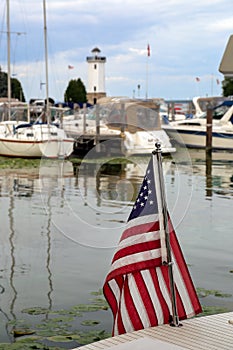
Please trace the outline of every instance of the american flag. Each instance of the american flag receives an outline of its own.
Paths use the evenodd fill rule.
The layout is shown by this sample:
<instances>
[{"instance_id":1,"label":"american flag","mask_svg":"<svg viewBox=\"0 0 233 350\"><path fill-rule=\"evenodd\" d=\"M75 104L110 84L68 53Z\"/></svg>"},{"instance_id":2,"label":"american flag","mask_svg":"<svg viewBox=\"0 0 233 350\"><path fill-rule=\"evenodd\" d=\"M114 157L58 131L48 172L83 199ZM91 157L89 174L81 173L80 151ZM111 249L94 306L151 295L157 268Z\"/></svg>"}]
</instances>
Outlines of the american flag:
<instances>
[{"instance_id":1,"label":"american flag","mask_svg":"<svg viewBox=\"0 0 233 350\"><path fill-rule=\"evenodd\" d=\"M169 274L169 268L167 264L167 252L165 236L164 217L161 199L161 189L159 184L158 161L155 155L152 155L139 193L128 219L128 221L119 243L118 248L113 258L110 270L106 278L103 289L105 297L112 309L114 322L112 335L117 335L158 325L170 323L172 315L172 305ZM173 267L173 272L175 288L176 303L179 320L191 317L201 312L201 307L192 281L179 244L170 219L169 217L169 234Z\"/></svg>"}]
</instances>

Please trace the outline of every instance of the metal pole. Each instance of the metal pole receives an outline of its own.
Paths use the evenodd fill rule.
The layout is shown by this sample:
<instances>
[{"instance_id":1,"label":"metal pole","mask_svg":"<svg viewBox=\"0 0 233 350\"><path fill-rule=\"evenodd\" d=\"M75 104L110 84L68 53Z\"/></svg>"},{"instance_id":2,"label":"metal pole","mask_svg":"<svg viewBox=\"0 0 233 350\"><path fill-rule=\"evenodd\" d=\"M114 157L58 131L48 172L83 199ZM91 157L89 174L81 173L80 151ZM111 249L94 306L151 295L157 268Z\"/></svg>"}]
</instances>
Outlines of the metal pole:
<instances>
[{"instance_id":1,"label":"metal pole","mask_svg":"<svg viewBox=\"0 0 233 350\"><path fill-rule=\"evenodd\" d=\"M156 146L156 150L151 153L157 157L159 182L161 197L162 209L164 221L165 237L167 253L167 262L163 263L168 266L169 277L170 287L171 298L172 308L172 322L169 324L172 326L180 326L178 313L177 308L174 277L173 272L173 264L171 251L170 238L168 220L168 213L166 201L164 181L163 174L162 164L161 145L158 141L155 145Z\"/></svg>"},{"instance_id":2,"label":"metal pole","mask_svg":"<svg viewBox=\"0 0 233 350\"><path fill-rule=\"evenodd\" d=\"M7 79L8 97L8 120L12 119L11 118L11 63L10 46L11 46L10 42L11 38L10 27L10 9L9 0L7 0L7 46L8 64L8 72Z\"/></svg>"},{"instance_id":3,"label":"metal pole","mask_svg":"<svg viewBox=\"0 0 233 350\"><path fill-rule=\"evenodd\" d=\"M148 98L148 67L149 63L150 51L150 46L148 43L147 48L147 58L146 73L146 95L145 97L147 101Z\"/></svg>"},{"instance_id":4,"label":"metal pole","mask_svg":"<svg viewBox=\"0 0 233 350\"><path fill-rule=\"evenodd\" d=\"M48 124L50 123L49 106L49 91L48 74L48 53L47 36L47 26L46 9L46 4L45 0L43 0L43 4L44 22L44 37L45 55L45 65L46 83L46 108L47 120Z\"/></svg>"}]
</instances>

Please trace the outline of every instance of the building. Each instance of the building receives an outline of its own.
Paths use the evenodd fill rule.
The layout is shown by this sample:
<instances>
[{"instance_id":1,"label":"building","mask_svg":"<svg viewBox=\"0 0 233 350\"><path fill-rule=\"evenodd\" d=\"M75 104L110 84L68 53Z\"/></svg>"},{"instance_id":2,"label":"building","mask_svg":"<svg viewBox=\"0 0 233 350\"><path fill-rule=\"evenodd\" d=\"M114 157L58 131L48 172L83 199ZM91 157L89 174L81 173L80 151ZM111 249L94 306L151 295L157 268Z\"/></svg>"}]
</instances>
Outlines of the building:
<instances>
[{"instance_id":1,"label":"building","mask_svg":"<svg viewBox=\"0 0 233 350\"><path fill-rule=\"evenodd\" d=\"M88 75L87 92L87 96L88 102L92 104L96 104L100 98L104 97L106 96L105 85L105 69L106 57L100 56L100 49L96 47L91 51L92 55L87 57L86 60L88 64Z\"/></svg>"},{"instance_id":2,"label":"building","mask_svg":"<svg viewBox=\"0 0 233 350\"><path fill-rule=\"evenodd\" d=\"M232 61L233 53L233 36L232 34L229 38L228 42L223 55L222 59L220 63L219 70L226 78L228 77L232 78L233 76L233 59Z\"/></svg>"}]
</instances>

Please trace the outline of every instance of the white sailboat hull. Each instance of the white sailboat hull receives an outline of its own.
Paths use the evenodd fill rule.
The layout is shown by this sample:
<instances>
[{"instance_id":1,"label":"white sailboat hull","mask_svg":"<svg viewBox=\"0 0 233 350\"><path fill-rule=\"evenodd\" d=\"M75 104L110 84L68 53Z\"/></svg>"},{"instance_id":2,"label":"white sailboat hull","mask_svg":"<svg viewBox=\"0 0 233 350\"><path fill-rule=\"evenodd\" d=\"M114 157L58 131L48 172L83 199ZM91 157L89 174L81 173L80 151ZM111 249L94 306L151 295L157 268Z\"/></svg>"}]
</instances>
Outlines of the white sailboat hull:
<instances>
[{"instance_id":1,"label":"white sailboat hull","mask_svg":"<svg viewBox=\"0 0 233 350\"><path fill-rule=\"evenodd\" d=\"M73 151L73 139L66 136L64 130L60 129L53 125L43 124L35 124L27 127L24 123L18 124L10 122L2 122L0 125L0 155L3 156L13 157L34 158L46 157L47 158L66 158L70 156Z\"/></svg>"}]
</instances>

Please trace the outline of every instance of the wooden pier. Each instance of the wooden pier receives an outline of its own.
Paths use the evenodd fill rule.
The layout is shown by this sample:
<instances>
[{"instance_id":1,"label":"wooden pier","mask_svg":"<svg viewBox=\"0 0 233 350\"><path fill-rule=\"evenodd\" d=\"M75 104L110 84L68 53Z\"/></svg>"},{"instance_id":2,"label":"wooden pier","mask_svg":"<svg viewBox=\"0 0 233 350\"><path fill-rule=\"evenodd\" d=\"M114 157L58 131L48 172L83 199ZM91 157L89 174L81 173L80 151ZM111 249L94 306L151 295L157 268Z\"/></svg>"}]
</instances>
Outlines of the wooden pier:
<instances>
[{"instance_id":1,"label":"wooden pier","mask_svg":"<svg viewBox=\"0 0 233 350\"><path fill-rule=\"evenodd\" d=\"M128 333L103 340L77 348L75 349L84 350L98 350L102 349L123 350L139 350L143 349L148 350L186 350L233 350L233 312L229 312L210 316L198 317L183 321L181 327L172 327L169 325L163 325L129 333Z\"/></svg>"}]
</instances>

